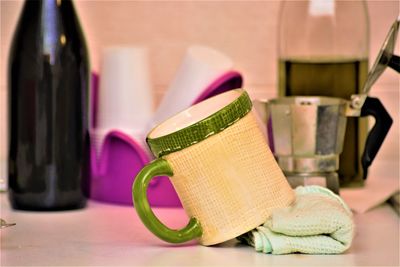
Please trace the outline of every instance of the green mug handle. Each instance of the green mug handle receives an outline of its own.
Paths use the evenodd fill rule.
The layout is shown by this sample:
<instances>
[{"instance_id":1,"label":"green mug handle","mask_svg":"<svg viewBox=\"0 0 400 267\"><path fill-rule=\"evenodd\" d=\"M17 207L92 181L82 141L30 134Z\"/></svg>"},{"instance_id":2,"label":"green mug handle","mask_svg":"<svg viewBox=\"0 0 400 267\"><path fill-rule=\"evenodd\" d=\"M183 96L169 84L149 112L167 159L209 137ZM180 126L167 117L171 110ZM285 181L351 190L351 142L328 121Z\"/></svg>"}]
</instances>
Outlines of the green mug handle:
<instances>
[{"instance_id":1,"label":"green mug handle","mask_svg":"<svg viewBox=\"0 0 400 267\"><path fill-rule=\"evenodd\" d=\"M200 237L202 234L202 230L200 224L196 218L191 218L186 226L179 230L173 230L164 225L155 215L151 209L147 197L147 189L150 182L153 177L158 176L165 175L170 177L173 176L173 171L168 162L164 159L160 158L153 161L142 169L136 176L132 189L132 195L135 208L140 218L146 227L156 236L165 241L172 243L182 243Z\"/></svg>"}]
</instances>

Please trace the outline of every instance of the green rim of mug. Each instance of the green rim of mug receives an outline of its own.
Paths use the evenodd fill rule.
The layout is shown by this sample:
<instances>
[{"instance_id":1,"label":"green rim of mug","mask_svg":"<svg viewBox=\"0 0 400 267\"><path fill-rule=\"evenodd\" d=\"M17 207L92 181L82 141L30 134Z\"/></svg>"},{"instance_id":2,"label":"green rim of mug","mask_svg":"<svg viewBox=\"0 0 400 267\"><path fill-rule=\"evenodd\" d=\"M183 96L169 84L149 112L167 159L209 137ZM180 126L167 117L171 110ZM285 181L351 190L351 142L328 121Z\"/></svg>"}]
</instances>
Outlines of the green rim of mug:
<instances>
[{"instance_id":1,"label":"green rim of mug","mask_svg":"<svg viewBox=\"0 0 400 267\"><path fill-rule=\"evenodd\" d=\"M252 103L247 92L242 89L235 89L216 96L212 97L213 98L219 97L232 91L236 91L240 93L238 97L230 103L221 109L207 117L197 122L179 130L169 134L155 138L146 137L146 141L154 155L158 158L183 149L200 142L224 130L245 116L252 108ZM203 101L196 105L204 104ZM211 98L205 100L205 101L209 101Z\"/></svg>"}]
</instances>

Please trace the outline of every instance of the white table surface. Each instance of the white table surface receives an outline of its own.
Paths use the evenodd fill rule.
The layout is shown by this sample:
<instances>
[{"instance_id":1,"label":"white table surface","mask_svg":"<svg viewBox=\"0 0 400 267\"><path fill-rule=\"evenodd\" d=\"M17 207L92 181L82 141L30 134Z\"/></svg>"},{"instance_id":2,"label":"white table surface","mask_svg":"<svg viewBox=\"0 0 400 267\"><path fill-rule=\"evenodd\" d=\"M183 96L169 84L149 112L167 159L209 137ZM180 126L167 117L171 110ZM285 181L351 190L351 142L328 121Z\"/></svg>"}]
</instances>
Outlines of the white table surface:
<instances>
[{"instance_id":1,"label":"white table surface","mask_svg":"<svg viewBox=\"0 0 400 267\"><path fill-rule=\"evenodd\" d=\"M142 225L134 209L129 206L121 206L89 201L87 208L81 210L57 212L37 212L15 211L10 208L6 193L0 193L1 217L8 222L17 222L16 226L1 230L1 266L15 265L24 266L30 265L39 266L101 266L236 266L326 266L330 265L343 266L387 265L399 266L399 218L392 208L387 204L379 206L364 214L355 214L355 220L357 227L356 235L352 247L343 255L269 255L255 252L253 248L232 241L213 247L205 247L198 245L194 242L184 245L171 245L157 239ZM184 226L188 219L182 209L159 208L155 211L162 221L172 227Z\"/></svg>"}]
</instances>

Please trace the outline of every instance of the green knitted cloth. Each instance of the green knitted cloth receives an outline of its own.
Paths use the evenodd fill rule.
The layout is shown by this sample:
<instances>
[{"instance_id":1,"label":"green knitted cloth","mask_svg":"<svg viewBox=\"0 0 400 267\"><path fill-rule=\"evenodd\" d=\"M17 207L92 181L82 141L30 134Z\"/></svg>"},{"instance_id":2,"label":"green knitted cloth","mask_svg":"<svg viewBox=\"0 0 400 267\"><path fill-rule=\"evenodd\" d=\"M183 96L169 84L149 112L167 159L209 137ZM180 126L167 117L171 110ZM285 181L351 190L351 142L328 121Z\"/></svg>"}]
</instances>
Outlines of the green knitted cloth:
<instances>
[{"instance_id":1,"label":"green knitted cloth","mask_svg":"<svg viewBox=\"0 0 400 267\"><path fill-rule=\"evenodd\" d=\"M316 186L301 187L295 188L296 196L296 200L294 204L288 207L275 210L265 224L239 237L239 240L254 247L256 251L260 252L276 254L302 253L311 254L336 254L341 253L350 247L354 233L354 225L352 217L352 213L348 207L340 197L324 187Z\"/></svg>"}]
</instances>

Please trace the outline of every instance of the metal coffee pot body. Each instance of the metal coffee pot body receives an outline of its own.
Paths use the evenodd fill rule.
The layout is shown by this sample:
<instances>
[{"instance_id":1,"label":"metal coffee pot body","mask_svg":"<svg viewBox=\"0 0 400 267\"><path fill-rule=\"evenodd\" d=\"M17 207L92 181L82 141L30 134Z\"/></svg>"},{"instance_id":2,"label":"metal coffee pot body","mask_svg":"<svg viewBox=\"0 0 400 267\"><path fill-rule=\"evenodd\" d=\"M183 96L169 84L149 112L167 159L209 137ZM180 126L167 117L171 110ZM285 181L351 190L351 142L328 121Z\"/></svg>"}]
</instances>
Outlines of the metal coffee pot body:
<instances>
[{"instance_id":1,"label":"metal coffee pot body","mask_svg":"<svg viewBox=\"0 0 400 267\"><path fill-rule=\"evenodd\" d=\"M295 174L305 176L336 173L339 167L339 156L343 148L347 117L362 117L372 115L375 119L375 124L368 134L361 163L364 170L364 180L367 175L367 170L375 157L392 123L392 119L378 99L365 96L362 105L354 105L353 101L332 97L295 96L278 98L267 101L254 100L257 111L266 125L269 144L279 165L287 176ZM338 183L332 187L338 187Z\"/></svg>"},{"instance_id":2,"label":"metal coffee pot body","mask_svg":"<svg viewBox=\"0 0 400 267\"><path fill-rule=\"evenodd\" d=\"M280 166L285 172L306 173L329 172L337 171L339 166L339 155L343 149L343 143L346 126L346 101L339 98L319 97L285 97L271 100L268 105L270 120L268 134L269 142L272 148Z\"/></svg>"}]
</instances>

